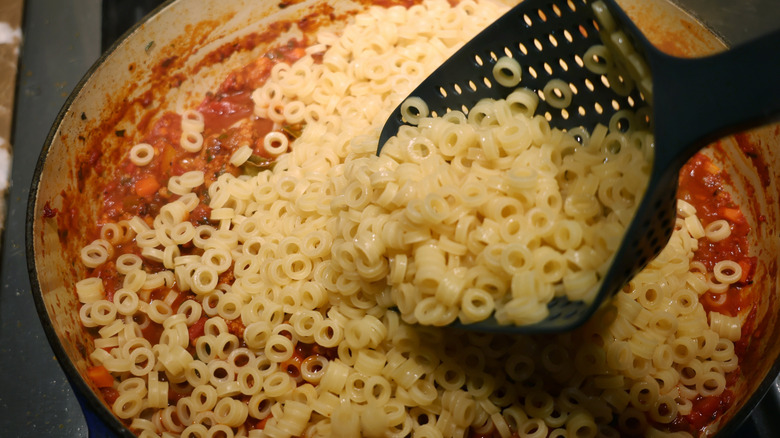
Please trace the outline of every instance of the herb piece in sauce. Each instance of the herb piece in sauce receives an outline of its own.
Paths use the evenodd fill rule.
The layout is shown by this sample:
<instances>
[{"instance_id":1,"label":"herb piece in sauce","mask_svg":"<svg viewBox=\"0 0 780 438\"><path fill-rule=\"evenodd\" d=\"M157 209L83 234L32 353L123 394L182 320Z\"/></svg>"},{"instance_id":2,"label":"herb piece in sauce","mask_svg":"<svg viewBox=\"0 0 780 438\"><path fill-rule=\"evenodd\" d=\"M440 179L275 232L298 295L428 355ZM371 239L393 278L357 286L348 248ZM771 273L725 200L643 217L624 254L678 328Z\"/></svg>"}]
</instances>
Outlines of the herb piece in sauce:
<instances>
[{"instance_id":1,"label":"herb piece in sauce","mask_svg":"<svg viewBox=\"0 0 780 438\"><path fill-rule=\"evenodd\" d=\"M296 139L300 137L302 133L303 126L299 124L291 125L286 124L282 126L282 130L287 136L293 138L291 139Z\"/></svg>"},{"instance_id":2,"label":"herb piece in sauce","mask_svg":"<svg viewBox=\"0 0 780 438\"><path fill-rule=\"evenodd\" d=\"M124 137L125 133L125 130L119 130L115 131L116 136L122 138L120 137Z\"/></svg>"},{"instance_id":3,"label":"herb piece in sauce","mask_svg":"<svg viewBox=\"0 0 780 438\"><path fill-rule=\"evenodd\" d=\"M145 52L149 52L150 50L154 45L154 40L150 41L149 41L144 48Z\"/></svg>"},{"instance_id":4,"label":"herb piece in sauce","mask_svg":"<svg viewBox=\"0 0 780 438\"><path fill-rule=\"evenodd\" d=\"M249 158L244 164L240 166L243 174L252 176L257 175L260 171L273 169L273 165L275 164L275 160L268 159L268 158L253 154Z\"/></svg>"},{"instance_id":5,"label":"herb piece in sauce","mask_svg":"<svg viewBox=\"0 0 780 438\"><path fill-rule=\"evenodd\" d=\"M246 164L250 164L256 167L268 167L273 162L270 159L257 155L252 154L248 159L246 163Z\"/></svg>"}]
</instances>

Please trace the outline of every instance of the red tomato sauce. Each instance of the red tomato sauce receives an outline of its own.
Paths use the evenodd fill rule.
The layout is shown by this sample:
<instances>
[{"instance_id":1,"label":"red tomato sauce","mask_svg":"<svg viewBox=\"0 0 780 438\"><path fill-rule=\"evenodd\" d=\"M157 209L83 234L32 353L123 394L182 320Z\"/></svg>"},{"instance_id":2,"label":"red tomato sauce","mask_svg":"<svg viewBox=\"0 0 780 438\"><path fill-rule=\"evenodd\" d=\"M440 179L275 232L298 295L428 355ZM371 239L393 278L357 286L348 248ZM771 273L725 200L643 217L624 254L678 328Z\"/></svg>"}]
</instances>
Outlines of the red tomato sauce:
<instances>
[{"instance_id":1,"label":"red tomato sauce","mask_svg":"<svg viewBox=\"0 0 780 438\"><path fill-rule=\"evenodd\" d=\"M187 219L196 226L206 224L216 225L210 219L211 210L208 206L207 187L223 173L240 174L242 170L228 163L232 153L242 145L251 145L255 154L269 161L273 160L263 149L263 138L270 131L278 128L272 121L255 116L251 92L265 81L270 74L270 68L277 62L292 63L304 55L304 41L293 41L228 76L216 92L207 94L197 108L204 117L203 148L198 152L188 152L181 147L181 115L168 111L154 118L145 118L138 123L140 142L147 143L154 149L154 158L151 163L141 167L133 164L127 155L121 158L114 174L102 183L99 225L139 217L150 224L163 205L179 197L167 190L168 179L193 170L204 170L205 184L195 191L203 201L190 212ZM107 300L113 301L114 295L123 285L123 276L116 271L115 258L130 251L140 256L140 249L132 243L115 245L111 259L91 270L88 275L102 279ZM165 299L171 291L177 294L170 305L175 313L182 302L195 296L190 292L180 292L175 284L170 288L160 287L148 294L147 301ZM153 344L158 343L163 330L162 325L151 321L137 321L144 326L141 335ZM70 215L46 205L44 218L56 218L64 232L78 228L67 221ZM93 170L103 171L98 153L90 153L82 162L78 172L86 174ZM194 353L195 342L204 332L205 316L189 328L190 351ZM243 342L244 325L240 320L228 321L228 330ZM297 350L303 360L310 354L325 354L323 347L302 345ZM159 272L164 266L143 258L143 269L150 273ZM173 405L187 393L171 387L169 391L169 403ZM113 388L101 388L106 401L113 402L118 395ZM220 275L220 283L233 283L233 270L228 270ZM197 254L200 250L192 245L181 245L181 254ZM295 140L288 134L301 127L282 126L290 139ZM327 356L332 359L336 356L335 350L327 350ZM98 233L92 230L90 236L97 239Z\"/></svg>"},{"instance_id":2,"label":"red tomato sauce","mask_svg":"<svg viewBox=\"0 0 780 438\"><path fill-rule=\"evenodd\" d=\"M141 142L150 144L154 148L155 159L145 166L135 166L126 155L122 160L114 176L105 183L100 223L112 222L137 216L144 218L156 216L163 205L178 198L166 190L167 183L170 178L194 170L205 171L206 188L223 173L239 174L240 170L228 162L232 153L242 145L251 145L255 154L270 160L263 147L263 139L274 127L274 123L267 119L254 116L251 92L265 82L270 74L271 67L278 62L292 63L304 55L305 41L294 40L241 69L231 72L215 93L208 93L197 108L204 116L204 144L200 152L188 152L181 147L181 115L171 112L163 113L141 137ZM192 222L199 224L207 223L208 206L204 205L193 213L196 217ZM89 167L99 162L96 155L94 160L86 160L83 165ZM236 124L249 119L248 123ZM292 131L287 127L284 132Z\"/></svg>"},{"instance_id":3,"label":"red tomato sauce","mask_svg":"<svg viewBox=\"0 0 780 438\"><path fill-rule=\"evenodd\" d=\"M742 328L742 337L734 346L741 363L754 324L755 304L745 290L752 282L756 262L755 257L750 257L747 237L750 231L750 226L739 208L725 189L726 181L724 173L709 157L700 153L693 157L681 170L677 197L686 201L695 207L697 216L705 227L714 221L722 219L727 220L730 225L731 232L730 236L718 242L712 242L705 238L699 239L699 245L692 260L701 262L710 272L717 262L724 260L733 260L742 266L742 277L735 283L731 285L725 295L725 300L718 300L715 294L707 293L700 297L700 301L707 312L714 311L735 317L744 310L749 309L749 315ZM726 412L733 403L734 395L730 389L726 390L718 396L698 397L694 401L691 413L687 415L680 415L668 426L669 430L690 432L695 435ZM734 384L740 372L739 368L726 375L728 388Z\"/></svg>"},{"instance_id":4,"label":"red tomato sauce","mask_svg":"<svg viewBox=\"0 0 780 438\"><path fill-rule=\"evenodd\" d=\"M730 225L731 233L729 237L717 242L713 242L705 238L699 240L699 247L694 254L694 260L702 263L710 272L717 262L725 260L736 261L742 268L742 277L730 287L726 294L726 299L721 303L713 293L706 293L700 300L706 311L715 311L732 316L739 314L742 309L752 306L748 295L743 293L743 289L751 284L756 262L755 257L750 257L747 237L751 229L739 208L725 189L724 174L706 155L698 154L685 165L680 174L680 184L677 196L695 206L699 219L704 227L716 220L726 220Z\"/></svg>"}]
</instances>

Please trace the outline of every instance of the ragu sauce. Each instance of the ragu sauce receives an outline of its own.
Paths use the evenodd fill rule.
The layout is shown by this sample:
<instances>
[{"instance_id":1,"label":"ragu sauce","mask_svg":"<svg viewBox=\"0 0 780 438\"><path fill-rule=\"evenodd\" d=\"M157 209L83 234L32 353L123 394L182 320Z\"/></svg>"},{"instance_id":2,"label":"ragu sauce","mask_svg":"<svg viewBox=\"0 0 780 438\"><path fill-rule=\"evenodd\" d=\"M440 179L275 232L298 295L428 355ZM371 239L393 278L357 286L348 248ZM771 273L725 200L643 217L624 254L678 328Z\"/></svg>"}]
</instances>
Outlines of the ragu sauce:
<instances>
[{"instance_id":1,"label":"ragu sauce","mask_svg":"<svg viewBox=\"0 0 780 438\"><path fill-rule=\"evenodd\" d=\"M707 312L715 311L731 316L736 316L746 310L752 315L756 304L744 290L752 283L756 262L755 258L749 255L748 235L750 227L740 209L733 201L729 193L725 190L726 182L722 170L706 155L699 153L686 163L679 175L678 199L682 199L694 206L703 226L720 219L727 220L730 225L731 233L729 237L717 242L712 242L705 238L699 240L699 247L694 253L693 261L701 262L710 271L717 262L724 260L733 260L742 267L742 277L728 288L727 292L718 295L708 292L700 297L700 302ZM679 415L671 425L672 430L690 431L695 435L723 414L733 404L734 394L730 389L741 372L739 368L727 374L727 389L717 396L697 397L693 402L690 415ZM746 333L752 332L753 318L748 317L742 328L743 337L735 343L735 350L741 361L750 338Z\"/></svg>"}]
</instances>

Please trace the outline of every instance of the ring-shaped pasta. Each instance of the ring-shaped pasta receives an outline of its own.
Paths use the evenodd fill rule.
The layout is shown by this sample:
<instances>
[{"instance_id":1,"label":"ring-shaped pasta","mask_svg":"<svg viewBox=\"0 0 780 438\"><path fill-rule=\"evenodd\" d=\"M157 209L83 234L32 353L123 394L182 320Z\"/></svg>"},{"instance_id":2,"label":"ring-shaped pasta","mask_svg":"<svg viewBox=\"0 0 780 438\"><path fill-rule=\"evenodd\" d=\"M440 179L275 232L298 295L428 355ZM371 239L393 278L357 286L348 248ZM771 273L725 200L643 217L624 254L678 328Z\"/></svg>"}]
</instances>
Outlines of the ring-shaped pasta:
<instances>
[{"instance_id":1,"label":"ring-shaped pasta","mask_svg":"<svg viewBox=\"0 0 780 438\"><path fill-rule=\"evenodd\" d=\"M246 145L243 145L236 149L230 157L229 161L231 165L238 167L242 165L247 162L253 153L252 148Z\"/></svg>"},{"instance_id":2,"label":"ring-shaped pasta","mask_svg":"<svg viewBox=\"0 0 780 438\"><path fill-rule=\"evenodd\" d=\"M150 373L155 365L155 356L153 352L150 348L143 347L134 349L130 354L129 357L131 363L130 370L131 374L141 377Z\"/></svg>"},{"instance_id":3,"label":"ring-shaped pasta","mask_svg":"<svg viewBox=\"0 0 780 438\"><path fill-rule=\"evenodd\" d=\"M704 227L705 235L707 239L713 242L718 242L725 239L731 235L731 231L730 224L725 220L716 220L710 223Z\"/></svg>"},{"instance_id":4,"label":"ring-shaped pasta","mask_svg":"<svg viewBox=\"0 0 780 438\"><path fill-rule=\"evenodd\" d=\"M203 145L204 140L203 136L200 132L194 131L183 131L180 138L180 145L184 150L188 152L195 153L200 151Z\"/></svg>"},{"instance_id":5,"label":"ring-shaped pasta","mask_svg":"<svg viewBox=\"0 0 780 438\"><path fill-rule=\"evenodd\" d=\"M181 127L183 131L188 131L203 132L205 125L205 119L203 114L199 111L191 109L187 109L182 113L181 118Z\"/></svg>"},{"instance_id":6,"label":"ring-shaped pasta","mask_svg":"<svg viewBox=\"0 0 780 438\"><path fill-rule=\"evenodd\" d=\"M606 74L613 62L611 52L603 45L591 45L583 56L584 66L593 73L601 75Z\"/></svg>"},{"instance_id":7,"label":"ring-shaped pasta","mask_svg":"<svg viewBox=\"0 0 780 438\"><path fill-rule=\"evenodd\" d=\"M104 326L109 324L116 319L117 310L113 302L102 299L92 302L91 310L89 314L92 321L93 322L98 325Z\"/></svg>"},{"instance_id":8,"label":"ring-shaped pasta","mask_svg":"<svg viewBox=\"0 0 780 438\"><path fill-rule=\"evenodd\" d=\"M109 250L104 246L96 243L92 243L81 248L81 259L85 266L92 268L98 267L107 261L109 257Z\"/></svg>"},{"instance_id":9,"label":"ring-shaped pasta","mask_svg":"<svg viewBox=\"0 0 780 438\"><path fill-rule=\"evenodd\" d=\"M144 403L142 397L139 393L130 392L128 393L120 393L112 405L112 411L120 418L125 419L129 419L139 414L144 407Z\"/></svg>"},{"instance_id":10,"label":"ring-shaped pasta","mask_svg":"<svg viewBox=\"0 0 780 438\"><path fill-rule=\"evenodd\" d=\"M493 67L492 73L496 81L501 85L505 87L515 87L521 82L522 72L520 64L513 58L507 56L503 56L497 60Z\"/></svg>"},{"instance_id":11,"label":"ring-shaped pasta","mask_svg":"<svg viewBox=\"0 0 780 438\"><path fill-rule=\"evenodd\" d=\"M422 99L418 97L409 97L402 102L400 111L403 120L412 125L417 125L421 119L429 116L429 109L427 103Z\"/></svg>"},{"instance_id":12,"label":"ring-shaped pasta","mask_svg":"<svg viewBox=\"0 0 780 438\"><path fill-rule=\"evenodd\" d=\"M543 88L543 93L545 97L545 101L554 108L561 109L568 107L570 105L572 98L572 92L569 84L560 79L552 79L547 82Z\"/></svg>"},{"instance_id":13,"label":"ring-shaped pasta","mask_svg":"<svg viewBox=\"0 0 780 438\"><path fill-rule=\"evenodd\" d=\"M136 292L125 288L121 288L114 293L114 304L118 313L125 315L133 315L139 309L139 298Z\"/></svg>"},{"instance_id":14,"label":"ring-shaped pasta","mask_svg":"<svg viewBox=\"0 0 780 438\"><path fill-rule=\"evenodd\" d=\"M288 151L289 145L289 141L287 137L284 133L277 131L270 131L263 139L263 145L266 152L273 157L278 156Z\"/></svg>"},{"instance_id":15,"label":"ring-shaped pasta","mask_svg":"<svg viewBox=\"0 0 780 438\"><path fill-rule=\"evenodd\" d=\"M105 297L105 292L102 279L95 277L91 277L79 281L75 284L77 296L80 302L84 304L92 303Z\"/></svg>"},{"instance_id":16,"label":"ring-shaped pasta","mask_svg":"<svg viewBox=\"0 0 780 438\"><path fill-rule=\"evenodd\" d=\"M716 263L713 268L713 276L719 283L726 284L731 284L739 281L743 274L742 267L740 264L732 260L723 260Z\"/></svg>"},{"instance_id":17,"label":"ring-shaped pasta","mask_svg":"<svg viewBox=\"0 0 780 438\"><path fill-rule=\"evenodd\" d=\"M127 241L126 236L127 228L120 228L119 224L111 223L106 223L101 227L100 232L100 238L108 242L113 246L118 245Z\"/></svg>"},{"instance_id":18,"label":"ring-shaped pasta","mask_svg":"<svg viewBox=\"0 0 780 438\"><path fill-rule=\"evenodd\" d=\"M153 147L147 143L140 143L133 146L129 152L129 158L131 162L137 166L142 167L147 165L152 162L155 156L155 152Z\"/></svg>"}]
</instances>

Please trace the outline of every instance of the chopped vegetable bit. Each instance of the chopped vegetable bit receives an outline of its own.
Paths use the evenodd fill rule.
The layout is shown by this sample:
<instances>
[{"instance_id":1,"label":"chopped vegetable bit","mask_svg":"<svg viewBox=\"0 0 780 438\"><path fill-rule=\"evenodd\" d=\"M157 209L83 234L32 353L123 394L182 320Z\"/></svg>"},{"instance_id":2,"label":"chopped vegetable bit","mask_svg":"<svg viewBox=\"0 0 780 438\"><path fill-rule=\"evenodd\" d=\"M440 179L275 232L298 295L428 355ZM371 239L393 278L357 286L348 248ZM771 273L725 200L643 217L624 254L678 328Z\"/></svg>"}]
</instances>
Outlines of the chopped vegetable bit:
<instances>
[{"instance_id":1,"label":"chopped vegetable bit","mask_svg":"<svg viewBox=\"0 0 780 438\"><path fill-rule=\"evenodd\" d=\"M243 174L253 176L257 175L260 171L273 169L274 163L275 165L275 160L268 159L268 158L253 154L249 158L244 164L240 166Z\"/></svg>"},{"instance_id":2,"label":"chopped vegetable bit","mask_svg":"<svg viewBox=\"0 0 780 438\"><path fill-rule=\"evenodd\" d=\"M99 388L112 387L114 383L114 378L110 373L104 366L100 365L87 368L87 375L95 384Z\"/></svg>"},{"instance_id":3,"label":"chopped vegetable bit","mask_svg":"<svg viewBox=\"0 0 780 438\"><path fill-rule=\"evenodd\" d=\"M147 175L147 176L135 182L135 191L138 196L145 197L149 197L155 194L160 187L160 184L157 180L153 175Z\"/></svg>"},{"instance_id":4,"label":"chopped vegetable bit","mask_svg":"<svg viewBox=\"0 0 780 438\"><path fill-rule=\"evenodd\" d=\"M268 158L252 154L248 159L246 163L249 164L253 165L257 167L264 167L268 166L271 162Z\"/></svg>"},{"instance_id":5,"label":"chopped vegetable bit","mask_svg":"<svg viewBox=\"0 0 780 438\"><path fill-rule=\"evenodd\" d=\"M297 125L284 125L282 126L282 130L285 134L293 139L296 139L300 137L302 133L303 126L299 124Z\"/></svg>"}]
</instances>

